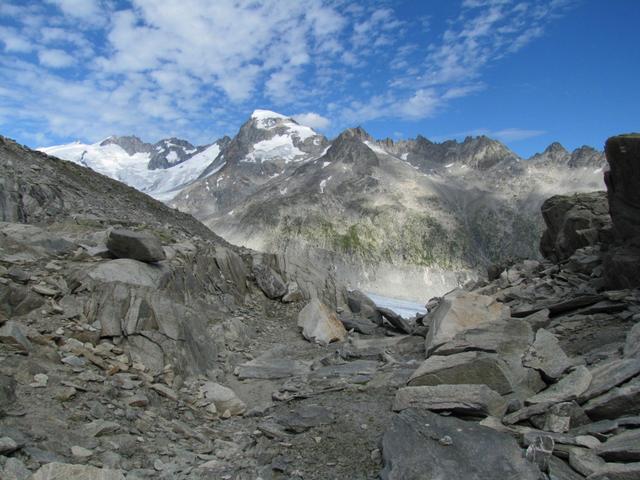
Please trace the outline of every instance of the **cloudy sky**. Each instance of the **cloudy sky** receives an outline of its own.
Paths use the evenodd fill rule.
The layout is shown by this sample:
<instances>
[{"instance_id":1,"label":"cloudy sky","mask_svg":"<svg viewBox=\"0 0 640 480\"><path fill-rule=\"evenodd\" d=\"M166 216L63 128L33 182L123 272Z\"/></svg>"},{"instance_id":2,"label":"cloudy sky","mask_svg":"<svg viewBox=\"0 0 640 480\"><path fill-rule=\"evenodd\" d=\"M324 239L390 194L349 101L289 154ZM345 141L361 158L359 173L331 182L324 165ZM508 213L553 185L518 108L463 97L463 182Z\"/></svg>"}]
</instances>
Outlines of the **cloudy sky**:
<instances>
[{"instance_id":1,"label":"cloudy sky","mask_svg":"<svg viewBox=\"0 0 640 480\"><path fill-rule=\"evenodd\" d=\"M639 34L640 4L637 0L416 0L412 1L232 0L1 0L0 5L0 133L34 147L78 141L95 142L111 134L135 134L149 142L173 135L206 144L225 134L233 135L256 107L285 113L331 137L348 126L362 125L376 137L407 138L420 134L435 140L484 134L500 139L521 155L529 155L557 139L571 149L586 143L600 148L608 135L640 129L640 90L637 85L640 74Z\"/></svg>"}]
</instances>

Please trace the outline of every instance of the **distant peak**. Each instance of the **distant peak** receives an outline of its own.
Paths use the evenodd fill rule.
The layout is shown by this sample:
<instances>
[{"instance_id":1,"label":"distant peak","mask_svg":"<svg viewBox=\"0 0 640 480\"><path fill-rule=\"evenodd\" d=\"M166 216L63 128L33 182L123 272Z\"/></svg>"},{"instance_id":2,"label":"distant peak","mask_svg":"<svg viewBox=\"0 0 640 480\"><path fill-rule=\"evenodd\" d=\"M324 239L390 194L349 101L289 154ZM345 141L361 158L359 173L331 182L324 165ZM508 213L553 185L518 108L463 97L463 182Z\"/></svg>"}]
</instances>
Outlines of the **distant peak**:
<instances>
[{"instance_id":1,"label":"distant peak","mask_svg":"<svg viewBox=\"0 0 640 480\"><path fill-rule=\"evenodd\" d=\"M251 118L254 119L260 120L264 119L288 119L288 117L279 113L268 110L257 109L252 112Z\"/></svg>"},{"instance_id":2,"label":"distant peak","mask_svg":"<svg viewBox=\"0 0 640 480\"><path fill-rule=\"evenodd\" d=\"M566 150L563 145L558 142L553 142L545 149L544 153L561 152L563 153L567 151Z\"/></svg>"},{"instance_id":3,"label":"distant peak","mask_svg":"<svg viewBox=\"0 0 640 480\"><path fill-rule=\"evenodd\" d=\"M374 139L360 126L353 128L349 128L343 131L338 137L338 139L357 139L361 141L373 141Z\"/></svg>"}]
</instances>

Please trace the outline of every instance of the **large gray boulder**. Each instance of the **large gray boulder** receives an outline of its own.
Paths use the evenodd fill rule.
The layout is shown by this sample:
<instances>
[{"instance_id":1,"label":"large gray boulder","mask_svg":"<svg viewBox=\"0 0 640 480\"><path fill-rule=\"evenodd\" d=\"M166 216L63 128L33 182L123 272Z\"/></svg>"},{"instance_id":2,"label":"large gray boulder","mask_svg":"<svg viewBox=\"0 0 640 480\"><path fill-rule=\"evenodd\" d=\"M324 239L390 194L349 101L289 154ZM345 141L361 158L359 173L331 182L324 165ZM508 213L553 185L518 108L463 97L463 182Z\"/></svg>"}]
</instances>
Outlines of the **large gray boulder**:
<instances>
[{"instance_id":1,"label":"large gray boulder","mask_svg":"<svg viewBox=\"0 0 640 480\"><path fill-rule=\"evenodd\" d=\"M508 394L514 390L509 365L501 358L495 354L479 352L465 352L448 356L432 356L423 362L420 366L411 376L408 383L409 386L431 386L443 384L449 384L453 385L466 384L485 385L501 394Z\"/></svg>"},{"instance_id":2,"label":"large gray boulder","mask_svg":"<svg viewBox=\"0 0 640 480\"><path fill-rule=\"evenodd\" d=\"M625 415L629 415L640 414L640 376L635 378L599 396L593 398L583 405L584 410L590 418L594 420L605 419L615 419Z\"/></svg>"},{"instance_id":3,"label":"large gray boulder","mask_svg":"<svg viewBox=\"0 0 640 480\"><path fill-rule=\"evenodd\" d=\"M168 275L169 271L161 264L149 264L137 260L125 258L122 258L99 263L93 267L86 273L89 278L95 281L107 283L117 282L134 286L157 288L162 286Z\"/></svg>"},{"instance_id":4,"label":"large gray boulder","mask_svg":"<svg viewBox=\"0 0 640 480\"><path fill-rule=\"evenodd\" d=\"M485 416L490 415L501 419L506 410L506 403L502 396L485 385L473 385L461 384L459 385L445 385L410 387L401 388L396 393L393 405L393 411L400 411L411 408L424 409L436 412L441 411L447 411L458 415L479 416Z\"/></svg>"},{"instance_id":5,"label":"large gray boulder","mask_svg":"<svg viewBox=\"0 0 640 480\"><path fill-rule=\"evenodd\" d=\"M166 256L160 240L156 237L148 233L131 231L131 230L116 229L110 232L107 239L106 246L113 255L118 258L129 258L149 263L164 260Z\"/></svg>"},{"instance_id":6,"label":"large gray boulder","mask_svg":"<svg viewBox=\"0 0 640 480\"><path fill-rule=\"evenodd\" d=\"M494 298L460 290L456 290L444 296L438 306L428 317L431 321L431 326L425 341L428 356L442 345L450 341L458 334L464 331L509 318L510 314L510 308L498 302Z\"/></svg>"},{"instance_id":7,"label":"large gray boulder","mask_svg":"<svg viewBox=\"0 0 640 480\"><path fill-rule=\"evenodd\" d=\"M539 480L541 474L537 467L525 459L522 450L511 436L483 426L451 417L444 417L431 412L408 409L395 416L382 439L382 451L384 467L380 475L381 480L416 480L439 479L489 480L504 479Z\"/></svg>"},{"instance_id":8,"label":"large gray boulder","mask_svg":"<svg viewBox=\"0 0 640 480\"><path fill-rule=\"evenodd\" d=\"M547 227L540 241L540 251L544 257L556 262L568 259L577 249L596 244L604 238L602 232L610 228L611 221L608 212L608 205L605 191L567 195L556 195L547 199L543 204L541 208L543 218Z\"/></svg>"},{"instance_id":9,"label":"large gray boulder","mask_svg":"<svg viewBox=\"0 0 640 480\"><path fill-rule=\"evenodd\" d=\"M375 303L365 294L359 290L347 290L346 295L347 303L351 312L371 321L377 325L382 325L382 315Z\"/></svg>"},{"instance_id":10,"label":"large gray boulder","mask_svg":"<svg viewBox=\"0 0 640 480\"><path fill-rule=\"evenodd\" d=\"M343 325L334 312L316 298L313 299L302 309L298 315L298 326L302 328L302 334L307 340L326 345L335 341L344 341L347 337L347 332Z\"/></svg>"},{"instance_id":11,"label":"large gray boulder","mask_svg":"<svg viewBox=\"0 0 640 480\"><path fill-rule=\"evenodd\" d=\"M557 379L568 369L572 366L572 362L567 356L561 347L557 337L550 332L544 329L539 329L536 333L535 341L531 347L526 353L523 359L523 365L540 371L547 378L553 380Z\"/></svg>"},{"instance_id":12,"label":"large gray boulder","mask_svg":"<svg viewBox=\"0 0 640 480\"><path fill-rule=\"evenodd\" d=\"M610 168L605 177L610 212L616 236L625 240L640 237L640 191L638 187L640 183L640 134L628 134L609 138L605 145L605 152Z\"/></svg>"}]
</instances>

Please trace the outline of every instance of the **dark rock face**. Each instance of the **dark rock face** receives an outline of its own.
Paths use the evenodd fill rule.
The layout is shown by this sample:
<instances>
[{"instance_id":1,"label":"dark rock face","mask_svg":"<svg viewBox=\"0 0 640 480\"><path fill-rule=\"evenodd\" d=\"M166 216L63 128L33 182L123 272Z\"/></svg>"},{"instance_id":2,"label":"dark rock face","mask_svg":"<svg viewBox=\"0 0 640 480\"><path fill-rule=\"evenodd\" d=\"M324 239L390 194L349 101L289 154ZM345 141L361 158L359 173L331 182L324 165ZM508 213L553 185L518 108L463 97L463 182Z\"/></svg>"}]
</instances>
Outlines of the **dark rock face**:
<instances>
[{"instance_id":1,"label":"dark rock face","mask_svg":"<svg viewBox=\"0 0 640 480\"><path fill-rule=\"evenodd\" d=\"M282 297L287 292L287 288L280 275L268 266L260 264L255 264L252 268L252 272L259 287L265 294L269 298L274 299Z\"/></svg>"},{"instance_id":2,"label":"dark rock face","mask_svg":"<svg viewBox=\"0 0 640 480\"><path fill-rule=\"evenodd\" d=\"M543 256L553 261L563 261L570 257L577 249L595 244L602 240L603 235L602 231L608 229L610 221L607 209L607 201L605 192L593 192L591 193L575 194L570 196L560 195L553 196L544 202L541 209L544 220L547 227L540 242L540 250Z\"/></svg>"},{"instance_id":3,"label":"dark rock face","mask_svg":"<svg viewBox=\"0 0 640 480\"><path fill-rule=\"evenodd\" d=\"M112 254L118 258L129 258L145 262L154 262L164 260L166 256L161 244L157 237L146 233L136 232L128 230L114 230L110 232L107 241L107 247Z\"/></svg>"},{"instance_id":4,"label":"dark rock face","mask_svg":"<svg viewBox=\"0 0 640 480\"><path fill-rule=\"evenodd\" d=\"M135 136L111 136L99 144L102 146L113 144L118 145L130 155L133 155L137 153L147 153L151 152L153 147L151 144L144 142L139 138Z\"/></svg>"},{"instance_id":5,"label":"dark rock face","mask_svg":"<svg viewBox=\"0 0 640 480\"><path fill-rule=\"evenodd\" d=\"M202 150L207 147L195 147L188 141L176 138L170 138L159 141L150 148L151 157L147 167L150 170L161 169L165 169L183 162Z\"/></svg>"},{"instance_id":6,"label":"dark rock face","mask_svg":"<svg viewBox=\"0 0 640 480\"><path fill-rule=\"evenodd\" d=\"M474 423L450 417L444 417L428 411L420 411L409 409L394 417L391 425L382 439L384 468L379 477L384 480L455 479L478 480L489 480L513 478L536 480L541 477L538 468L524 459L522 451L511 436Z\"/></svg>"},{"instance_id":7,"label":"dark rock face","mask_svg":"<svg viewBox=\"0 0 640 480\"><path fill-rule=\"evenodd\" d=\"M634 134L613 137L607 140L605 150L610 166L610 170L605 177L615 243L604 256L604 267L607 284L614 288L628 288L640 285L640 135Z\"/></svg>"},{"instance_id":8,"label":"dark rock face","mask_svg":"<svg viewBox=\"0 0 640 480\"><path fill-rule=\"evenodd\" d=\"M605 177L611 216L616 234L622 239L630 239L640 236L640 134L624 135L612 137L606 141L605 151L611 169Z\"/></svg>"}]
</instances>

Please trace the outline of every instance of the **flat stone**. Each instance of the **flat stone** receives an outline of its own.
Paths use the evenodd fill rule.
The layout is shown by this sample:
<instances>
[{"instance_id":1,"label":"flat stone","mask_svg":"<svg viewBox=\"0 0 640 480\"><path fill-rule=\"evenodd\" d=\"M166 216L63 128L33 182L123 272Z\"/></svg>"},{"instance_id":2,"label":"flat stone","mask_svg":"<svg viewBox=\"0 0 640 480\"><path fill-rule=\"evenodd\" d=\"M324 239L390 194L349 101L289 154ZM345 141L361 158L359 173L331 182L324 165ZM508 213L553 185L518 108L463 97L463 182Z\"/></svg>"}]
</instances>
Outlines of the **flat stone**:
<instances>
[{"instance_id":1,"label":"flat stone","mask_svg":"<svg viewBox=\"0 0 640 480\"><path fill-rule=\"evenodd\" d=\"M228 411L230 416L245 414L247 408L245 403L239 398L233 390L229 388L214 382L206 382L199 388L204 397L214 403L218 412L222 414Z\"/></svg>"},{"instance_id":2,"label":"flat stone","mask_svg":"<svg viewBox=\"0 0 640 480\"><path fill-rule=\"evenodd\" d=\"M382 307L377 307L377 309L386 321L390 324L396 329L404 333L409 334L413 333L413 329L409 322L396 313L390 309Z\"/></svg>"},{"instance_id":3,"label":"flat stone","mask_svg":"<svg viewBox=\"0 0 640 480\"><path fill-rule=\"evenodd\" d=\"M640 414L640 376L635 378L620 386L612 389L606 393L597 397L593 398L582 406L589 417L595 420L604 419L615 419L625 415L629 415Z\"/></svg>"},{"instance_id":4,"label":"flat stone","mask_svg":"<svg viewBox=\"0 0 640 480\"><path fill-rule=\"evenodd\" d=\"M530 405L523 408L515 411L509 414L504 417L503 421L506 425L510 425L518 423L527 420L533 416L542 414L547 412L553 404L552 402L541 402L536 404Z\"/></svg>"},{"instance_id":5,"label":"flat stone","mask_svg":"<svg viewBox=\"0 0 640 480\"><path fill-rule=\"evenodd\" d=\"M44 296L54 297L60 294L61 293L57 290L43 285L34 285L32 288L33 291Z\"/></svg>"},{"instance_id":6,"label":"flat stone","mask_svg":"<svg viewBox=\"0 0 640 480\"><path fill-rule=\"evenodd\" d=\"M328 409L318 405L306 405L297 408L290 413L276 416L276 422L283 427L285 431L293 433L301 433L318 426L331 424L335 421L334 417Z\"/></svg>"},{"instance_id":7,"label":"flat stone","mask_svg":"<svg viewBox=\"0 0 640 480\"><path fill-rule=\"evenodd\" d=\"M107 240L106 245L110 252L117 258L128 258L148 263L163 260L167 257L158 238L148 233L120 229L118 230L112 230L109 234Z\"/></svg>"},{"instance_id":8,"label":"flat stone","mask_svg":"<svg viewBox=\"0 0 640 480\"><path fill-rule=\"evenodd\" d=\"M594 451L606 461L621 462L631 462L640 461L640 430L634 429L625 431L610 438L603 444Z\"/></svg>"},{"instance_id":9,"label":"flat stone","mask_svg":"<svg viewBox=\"0 0 640 480\"><path fill-rule=\"evenodd\" d=\"M640 478L640 462L636 462L634 463L627 463L623 464L617 463L605 463L598 471L587 477L587 480L636 480Z\"/></svg>"},{"instance_id":10,"label":"flat stone","mask_svg":"<svg viewBox=\"0 0 640 480\"><path fill-rule=\"evenodd\" d=\"M4 344L18 351L26 353L31 350L31 343L27 338L25 331L21 325L14 321L9 321L0 327L0 343Z\"/></svg>"},{"instance_id":11,"label":"flat stone","mask_svg":"<svg viewBox=\"0 0 640 480\"><path fill-rule=\"evenodd\" d=\"M126 401L127 405L135 407L144 407L148 406L149 402L149 400L146 395L143 394L143 393L139 393L127 398Z\"/></svg>"},{"instance_id":12,"label":"flat stone","mask_svg":"<svg viewBox=\"0 0 640 480\"><path fill-rule=\"evenodd\" d=\"M431 326L425 340L427 354L430 355L442 345L450 341L460 332L499 320L508 318L510 314L510 308L497 302L494 298L460 290L456 290L444 296L436 309L427 316L431 322Z\"/></svg>"},{"instance_id":13,"label":"flat stone","mask_svg":"<svg viewBox=\"0 0 640 480\"><path fill-rule=\"evenodd\" d=\"M434 355L427 359L411 376L408 383L409 386L430 386L444 384L483 384L503 395L514 391L509 377L508 365L501 359L497 355L479 352L464 352L455 355L445 356Z\"/></svg>"},{"instance_id":14,"label":"flat stone","mask_svg":"<svg viewBox=\"0 0 640 480\"><path fill-rule=\"evenodd\" d=\"M0 468L0 472L3 476L3 480L28 480L31 476L31 471L27 469L27 468L22 461L14 457L9 457L4 464L4 468Z\"/></svg>"},{"instance_id":15,"label":"flat stone","mask_svg":"<svg viewBox=\"0 0 640 480\"><path fill-rule=\"evenodd\" d=\"M347 330L354 330L365 335L372 335L375 331L378 326L367 319L356 316L352 314L346 314L342 313L339 318L342 323Z\"/></svg>"},{"instance_id":16,"label":"flat stone","mask_svg":"<svg viewBox=\"0 0 640 480\"><path fill-rule=\"evenodd\" d=\"M549 460L549 465L548 469L549 473L549 480L583 480L583 476L582 476L575 471L561 459L556 457L557 456L552 456Z\"/></svg>"},{"instance_id":17,"label":"flat stone","mask_svg":"<svg viewBox=\"0 0 640 480\"><path fill-rule=\"evenodd\" d=\"M238 378L243 379L263 379L272 380L307 374L311 371L311 362L292 359L285 356L288 354L286 347L281 346L268 351L256 358L239 366L238 371Z\"/></svg>"},{"instance_id":18,"label":"flat stone","mask_svg":"<svg viewBox=\"0 0 640 480\"><path fill-rule=\"evenodd\" d=\"M504 479L537 480L541 477L538 467L524 459L522 450L511 436L477 424L452 417L445 417L425 410L407 409L394 416L382 440L383 469L380 474L381 480L467 479L472 480L489 480Z\"/></svg>"},{"instance_id":19,"label":"flat stone","mask_svg":"<svg viewBox=\"0 0 640 480\"><path fill-rule=\"evenodd\" d=\"M88 276L94 280L107 283L114 282L118 282L130 285L146 287L158 288L161 284L168 271L160 265L146 263L132 259L122 258L99 263L88 272Z\"/></svg>"},{"instance_id":20,"label":"flat stone","mask_svg":"<svg viewBox=\"0 0 640 480\"><path fill-rule=\"evenodd\" d=\"M506 402L499 394L485 385L444 385L407 387L397 390L393 405L393 411L400 411L410 408L424 409L434 411L448 411L458 415L483 416L491 416L502 417L506 410Z\"/></svg>"},{"instance_id":21,"label":"flat stone","mask_svg":"<svg viewBox=\"0 0 640 480\"><path fill-rule=\"evenodd\" d=\"M0 437L0 455L6 455L15 451L19 448L19 444L12 439L13 438L7 437Z\"/></svg>"},{"instance_id":22,"label":"flat stone","mask_svg":"<svg viewBox=\"0 0 640 480\"><path fill-rule=\"evenodd\" d=\"M551 333L544 329L539 329L536 333L535 341L523 359L523 365L541 371L545 377L556 380L568 369L572 366L572 363L560 346L558 339Z\"/></svg>"},{"instance_id":23,"label":"flat stone","mask_svg":"<svg viewBox=\"0 0 640 480\"><path fill-rule=\"evenodd\" d=\"M33 475L29 480L125 480L125 477L120 470L103 469L87 465L76 465L53 462L42 466Z\"/></svg>"},{"instance_id":24,"label":"flat stone","mask_svg":"<svg viewBox=\"0 0 640 480\"><path fill-rule=\"evenodd\" d=\"M163 384L157 383L150 386L150 387L162 396L174 401L178 401L178 396L176 392L171 388Z\"/></svg>"},{"instance_id":25,"label":"flat stone","mask_svg":"<svg viewBox=\"0 0 640 480\"><path fill-rule=\"evenodd\" d=\"M97 437L105 435L110 435L115 433L120 429L120 425L114 422L102 420L96 420L86 424L83 428L84 432L89 436L93 437Z\"/></svg>"},{"instance_id":26,"label":"flat stone","mask_svg":"<svg viewBox=\"0 0 640 480\"><path fill-rule=\"evenodd\" d=\"M586 477L600 470L605 465L605 461L594 453L587 449L575 449L570 452L569 459L569 463L574 470Z\"/></svg>"},{"instance_id":27,"label":"flat stone","mask_svg":"<svg viewBox=\"0 0 640 480\"><path fill-rule=\"evenodd\" d=\"M81 446L72 446L71 448L71 452L74 457L83 459L91 457L93 455L93 451L88 449Z\"/></svg>"},{"instance_id":28,"label":"flat stone","mask_svg":"<svg viewBox=\"0 0 640 480\"><path fill-rule=\"evenodd\" d=\"M347 337L347 333L343 325L334 312L316 298L314 298L299 312L298 317L297 325L302 328L302 334L307 340L326 345L335 341L344 341Z\"/></svg>"},{"instance_id":29,"label":"flat stone","mask_svg":"<svg viewBox=\"0 0 640 480\"><path fill-rule=\"evenodd\" d=\"M587 368L583 366L578 366L573 371L545 390L535 395L527 400L528 403L538 403L549 402L556 403L574 400L586 391L591 383L592 378L591 374Z\"/></svg>"},{"instance_id":30,"label":"flat stone","mask_svg":"<svg viewBox=\"0 0 640 480\"><path fill-rule=\"evenodd\" d=\"M579 397L578 402L583 403L593 398L603 394L615 387L620 385L626 381L640 373L640 358L634 359L617 359L601 363L591 370L592 377L592 382L589 388Z\"/></svg>"}]
</instances>

